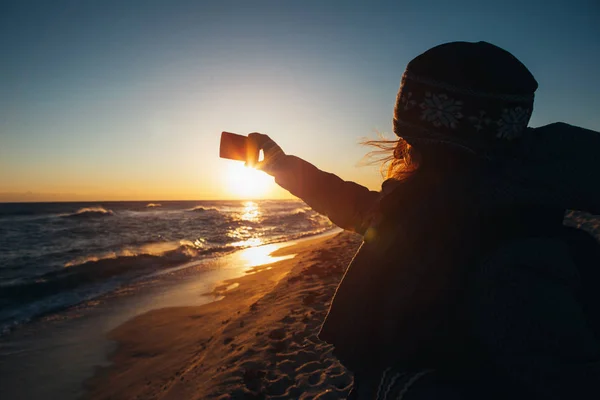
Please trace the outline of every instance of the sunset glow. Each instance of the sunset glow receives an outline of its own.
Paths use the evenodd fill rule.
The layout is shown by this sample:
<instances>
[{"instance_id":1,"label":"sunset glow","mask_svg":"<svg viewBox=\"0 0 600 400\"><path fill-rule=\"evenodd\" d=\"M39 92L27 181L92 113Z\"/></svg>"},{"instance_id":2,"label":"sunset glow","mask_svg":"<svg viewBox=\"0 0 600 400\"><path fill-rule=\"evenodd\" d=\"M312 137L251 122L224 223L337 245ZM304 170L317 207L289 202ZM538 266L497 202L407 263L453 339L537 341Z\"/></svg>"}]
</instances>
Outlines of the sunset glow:
<instances>
[{"instance_id":1,"label":"sunset glow","mask_svg":"<svg viewBox=\"0 0 600 400\"><path fill-rule=\"evenodd\" d=\"M231 161L226 172L226 186L230 196L236 198L252 199L253 198L266 198L275 188L274 179L265 173L256 169L245 167L243 163L239 162Z\"/></svg>"},{"instance_id":2,"label":"sunset glow","mask_svg":"<svg viewBox=\"0 0 600 400\"><path fill-rule=\"evenodd\" d=\"M293 198L286 190L274 188L271 178L233 161L218 158L221 131L268 134L288 154L305 159L321 169L378 191L382 181L378 166L357 167L368 150L357 144L365 137L376 139L378 131L393 140L392 114L401 77L407 63L428 48L451 40L489 41L510 51L526 64L541 84L530 126L538 126L561 120L598 131L599 127L600 82L596 1L576 6L564 1L548 2L471 2L468 6L439 1L427 6L417 2L409 7L403 2L353 2L331 1L287 2L129 1L75 2L34 0L0 3L0 44L3 63L0 82L0 202L139 200L143 201Z\"/></svg>"}]
</instances>

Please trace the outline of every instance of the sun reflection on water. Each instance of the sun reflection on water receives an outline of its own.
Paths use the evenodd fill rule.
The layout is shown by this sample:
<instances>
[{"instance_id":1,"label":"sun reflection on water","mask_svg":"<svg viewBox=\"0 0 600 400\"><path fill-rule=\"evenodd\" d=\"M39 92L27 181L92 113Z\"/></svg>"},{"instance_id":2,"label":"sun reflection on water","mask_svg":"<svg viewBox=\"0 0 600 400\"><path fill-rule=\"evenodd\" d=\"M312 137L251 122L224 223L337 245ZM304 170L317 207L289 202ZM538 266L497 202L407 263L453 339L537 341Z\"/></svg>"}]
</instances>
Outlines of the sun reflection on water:
<instances>
[{"instance_id":1,"label":"sun reflection on water","mask_svg":"<svg viewBox=\"0 0 600 400\"><path fill-rule=\"evenodd\" d=\"M264 240L260 238L261 234L251 225L255 223L260 223L262 214L258 204L252 201L247 201L243 203L243 209L238 216L238 221L248 222L248 225L242 225L228 231L227 236L238 241L231 243L231 246L238 247L254 247L264 245Z\"/></svg>"},{"instance_id":2,"label":"sun reflection on water","mask_svg":"<svg viewBox=\"0 0 600 400\"><path fill-rule=\"evenodd\" d=\"M232 243L231 246L238 247L256 247L261 245L264 243L262 239L257 237L247 239Z\"/></svg>"},{"instance_id":3,"label":"sun reflection on water","mask_svg":"<svg viewBox=\"0 0 600 400\"><path fill-rule=\"evenodd\" d=\"M241 215L240 219L244 221L255 222L259 222L261 214L257 203L252 201L247 201L243 203L244 208Z\"/></svg>"},{"instance_id":4,"label":"sun reflection on water","mask_svg":"<svg viewBox=\"0 0 600 400\"><path fill-rule=\"evenodd\" d=\"M295 255L290 255L278 257L269 256L271 253L281 247L281 244L271 244L265 245L265 241L261 238L262 234L253 224L260 224L263 216L258 203L253 201L246 201L242 203L243 208L237 217L239 221L243 221L248 223L237 227L228 231L227 236L238 240L230 246L245 248L239 251L236 256L243 263L245 270L250 269L261 265L268 264L291 258Z\"/></svg>"},{"instance_id":5,"label":"sun reflection on water","mask_svg":"<svg viewBox=\"0 0 600 400\"><path fill-rule=\"evenodd\" d=\"M253 247L240 251L239 254L240 259L244 262L247 269L255 267L261 265L268 264L287 259L291 258L295 256L294 254L284 256L274 257L270 255L273 252L282 246L279 244L271 244L257 247Z\"/></svg>"}]
</instances>

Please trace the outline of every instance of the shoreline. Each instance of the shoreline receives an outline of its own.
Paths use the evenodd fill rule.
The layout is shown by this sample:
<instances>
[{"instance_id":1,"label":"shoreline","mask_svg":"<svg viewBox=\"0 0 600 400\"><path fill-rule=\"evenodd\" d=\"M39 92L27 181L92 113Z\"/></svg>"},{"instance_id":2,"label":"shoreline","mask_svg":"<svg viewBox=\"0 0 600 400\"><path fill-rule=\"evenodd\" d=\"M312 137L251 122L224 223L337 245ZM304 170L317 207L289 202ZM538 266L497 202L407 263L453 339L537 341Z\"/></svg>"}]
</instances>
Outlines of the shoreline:
<instances>
[{"instance_id":1,"label":"shoreline","mask_svg":"<svg viewBox=\"0 0 600 400\"><path fill-rule=\"evenodd\" d=\"M244 276L246 272L261 263L278 260L268 256L276 249L335 235L335 230L310 237L237 251L223 256L204 260L200 262L153 276L148 279L125 286L102 296L28 323L0 338L0 391L9 398L45 399L50 398L79 399L84 393L84 383L92 377L96 368L109 365L108 358L115 348L115 344L105 336L108 332L135 317L157 308L195 306L219 301L219 297L213 290L220 282L232 278Z\"/></svg>"},{"instance_id":2,"label":"shoreline","mask_svg":"<svg viewBox=\"0 0 600 400\"><path fill-rule=\"evenodd\" d=\"M15 309L13 318L0 321L0 340L23 326L57 314L63 313L95 300L110 297L112 293L123 287L135 286L138 282L175 273L188 268L193 268L199 265L209 264L221 258L229 257L259 248L279 248L293 245L298 242L333 234L340 228L332 228L318 233L309 233L269 242L256 246L232 248L222 251L211 252L197 256L185 261L174 259L168 260L169 255L174 255L180 251L182 245L175 245L172 249L156 254L144 253L95 259L94 256L83 256L87 261L72 266L67 263L64 270L71 269L87 270L92 269L105 271L116 268L123 270L130 267L138 261L143 261L142 265L138 274L129 276L125 273L115 276L104 282L93 282L88 285L77 286L62 292L58 292L33 300L20 309ZM148 267L149 263L154 263L154 270Z\"/></svg>"},{"instance_id":3,"label":"shoreline","mask_svg":"<svg viewBox=\"0 0 600 400\"><path fill-rule=\"evenodd\" d=\"M334 391L342 397L351 389L352 377L331 354L332 347L320 341L316 336L338 283L361 240L357 235L335 232L324 237L310 238L271 252L272 257L294 257L267 264L252 266L243 277L223 280L210 294L223 299L198 306L157 308L127 321L111 331L107 336L118 345L110 357L111 364L97 368L95 376L85 382L86 393L84 398L94 399L159 398L221 399L256 398L295 398L306 391L315 394Z\"/></svg>"}]
</instances>

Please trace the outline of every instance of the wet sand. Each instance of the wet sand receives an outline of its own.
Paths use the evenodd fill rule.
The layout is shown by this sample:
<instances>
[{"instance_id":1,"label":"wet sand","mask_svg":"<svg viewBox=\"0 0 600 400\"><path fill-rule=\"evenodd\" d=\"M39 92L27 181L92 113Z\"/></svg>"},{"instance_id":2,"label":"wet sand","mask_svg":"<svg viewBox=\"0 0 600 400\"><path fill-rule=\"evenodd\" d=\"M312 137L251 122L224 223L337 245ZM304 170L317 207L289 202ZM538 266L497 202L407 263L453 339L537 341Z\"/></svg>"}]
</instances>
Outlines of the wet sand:
<instances>
[{"instance_id":1,"label":"wet sand","mask_svg":"<svg viewBox=\"0 0 600 400\"><path fill-rule=\"evenodd\" d=\"M225 281L213 290L212 296L224 296L222 300L199 306L156 309L131 319L110 332L107 336L118 344L111 357L109 366L99 368L93 378L86 382L87 399L332 399L345 398L351 388L352 377L331 354L333 348L315 337L325 316L338 283L361 241L360 236L344 233L332 236L305 241L276 251L272 256L297 255L293 258L269 264L256 265L243 277Z\"/></svg>"},{"instance_id":2,"label":"wet sand","mask_svg":"<svg viewBox=\"0 0 600 400\"><path fill-rule=\"evenodd\" d=\"M268 255L278 249L298 243L315 243L333 235L336 231L311 238L250 248L222 256L196 261L152 275L107 294L58 313L52 314L21 326L0 339L0 397L8 399L26 399L30 400L54 398L67 399L80 399L85 394L84 383L93 377L99 366L110 366L109 356L114 352L117 343L109 339L110 332L124 323L151 310L160 309L176 310L180 307L195 307L216 301L223 297L223 290L212 290L225 280L247 275L258 270L256 267L293 257L293 253L276 257Z\"/></svg>"}]
</instances>

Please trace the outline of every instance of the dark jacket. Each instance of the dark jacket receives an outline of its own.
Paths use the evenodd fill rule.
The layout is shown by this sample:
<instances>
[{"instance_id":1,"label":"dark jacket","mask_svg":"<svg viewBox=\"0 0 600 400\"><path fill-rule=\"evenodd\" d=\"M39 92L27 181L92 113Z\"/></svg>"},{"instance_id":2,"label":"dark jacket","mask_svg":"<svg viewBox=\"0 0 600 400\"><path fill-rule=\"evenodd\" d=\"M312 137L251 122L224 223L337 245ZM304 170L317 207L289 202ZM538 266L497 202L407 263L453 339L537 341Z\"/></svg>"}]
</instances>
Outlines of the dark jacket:
<instances>
[{"instance_id":1,"label":"dark jacket","mask_svg":"<svg viewBox=\"0 0 600 400\"><path fill-rule=\"evenodd\" d=\"M365 242L355 257L339 287L320 335L322 339L334 344L336 355L353 371L366 370L379 371L392 364L414 368L427 367L477 370L480 363L493 363L494 351L480 351L490 345L484 336L489 334L473 316L477 314L468 305L474 301L472 287L479 285L477 279L485 279L477 270L487 255L504 244L528 238L554 238L563 236L562 209L535 204L488 205L479 203L477 183L429 174L400 183L385 181L381 192L375 192L325 172L294 156L287 156L281 161L275 176L276 182L303 200L315 210L326 215L338 226L365 235ZM497 368L513 368L505 362ZM515 258L510 263L521 264L522 260ZM528 254L518 254L526 260ZM591 350L591 360L597 355Z\"/></svg>"}]
</instances>

